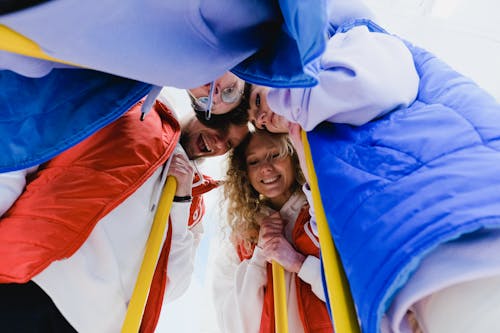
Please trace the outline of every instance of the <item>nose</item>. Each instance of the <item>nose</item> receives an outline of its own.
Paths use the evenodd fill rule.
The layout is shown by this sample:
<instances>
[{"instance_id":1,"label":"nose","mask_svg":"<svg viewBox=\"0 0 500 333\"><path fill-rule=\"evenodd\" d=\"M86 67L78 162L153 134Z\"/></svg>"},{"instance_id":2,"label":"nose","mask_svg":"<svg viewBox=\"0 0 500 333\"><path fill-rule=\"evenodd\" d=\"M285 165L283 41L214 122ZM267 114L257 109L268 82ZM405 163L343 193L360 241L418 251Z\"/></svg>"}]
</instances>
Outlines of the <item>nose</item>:
<instances>
[{"instance_id":1,"label":"nose","mask_svg":"<svg viewBox=\"0 0 500 333\"><path fill-rule=\"evenodd\" d=\"M263 110L259 110L261 111L257 111L254 121L255 126L260 129L264 129L267 122L267 113Z\"/></svg>"},{"instance_id":2,"label":"nose","mask_svg":"<svg viewBox=\"0 0 500 333\"><path fill-rule=\"evenodd\" d=\"M259 170L262 175L264 175L273 170L273 166L272 162L268 159L264 159L266 160L261 161Z\"/></svg>"},{"instance_id":3,"label":"nose","mask_svg":"<svg viewBox=\"0 0 500 333\"><path fill-rule=\"evenodd\" d=\"M221 92L218 85L216 84L214 87L212 99L212 103L215 105L220 103L222 99L221 94Z\"/></svg>"},{"instance_id":4,"label":"nose","mask_svg":"<svg viewBox=\"0 0 500 333\"><path fill-rule=\"evenodd\" d=\"M199 87L198 89L202 89L203 93L205 93L207 96L210 90L210 83L206 83L208 84L205 84Z\"/></svg>"},{"instance_id":5,"label":"nose","mask_svg":"<svg viewBox=\"0 0 500 333\"><path fill-rule=\"evenodd\" d=\"M214 147L213 151L214 155L222 155L226 153L230 148L229 140L227 136L228 135L217 135L214 140L214 144L213 142Z\"/></svg>"}]
</instances>

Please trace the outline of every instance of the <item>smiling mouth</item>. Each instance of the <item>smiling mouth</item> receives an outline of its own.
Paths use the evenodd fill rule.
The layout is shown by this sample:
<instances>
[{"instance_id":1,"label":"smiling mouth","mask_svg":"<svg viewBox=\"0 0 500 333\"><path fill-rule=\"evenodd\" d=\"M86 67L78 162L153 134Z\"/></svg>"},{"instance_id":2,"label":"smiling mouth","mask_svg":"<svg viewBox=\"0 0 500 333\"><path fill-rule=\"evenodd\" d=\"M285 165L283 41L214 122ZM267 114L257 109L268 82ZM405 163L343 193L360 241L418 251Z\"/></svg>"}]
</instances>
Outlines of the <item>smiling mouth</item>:
<instances>
[{"instance_id":1,"label":"smiling mouth","mask_svg":"<svg viewBox=\"0 0 500 333\"><path fill-rule=\"evenodd\" d=\"M280 177L281 176L275 176L275 177L264 179L261 180L262 183L268 185L266 184L271 184L277 182Z\"/></svg>"},{"instance_id":2,"label":"smiling mouth","mask_svg":"<svg viewBox=\"0 0 500 333\"><path fill-rule=\"evenodd\" d=\"M203 153L211 153L212 151L211 147L210 146L202 133L198 137L197 144L199 151Z\"/></svg>"}]
</instances>

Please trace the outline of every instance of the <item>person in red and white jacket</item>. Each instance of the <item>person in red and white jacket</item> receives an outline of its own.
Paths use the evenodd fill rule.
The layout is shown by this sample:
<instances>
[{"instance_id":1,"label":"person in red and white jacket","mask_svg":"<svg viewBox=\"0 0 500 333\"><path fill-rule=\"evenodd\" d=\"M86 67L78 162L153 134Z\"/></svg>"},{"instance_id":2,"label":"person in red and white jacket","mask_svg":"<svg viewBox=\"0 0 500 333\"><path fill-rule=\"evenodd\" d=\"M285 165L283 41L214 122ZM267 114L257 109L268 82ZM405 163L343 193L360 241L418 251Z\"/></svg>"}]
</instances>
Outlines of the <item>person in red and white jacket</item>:
<instances>
[{"instance_id":1,"label":"person in red and white jacket","mask_svg":"<svg viewBox=\"0 0 500 333\"><path fill-rule=\"evenodd\" d=\"M196 175L191 159L221 155L240 142L248 131L247 126L230 125L223 129L209 129L191 114L179 122L166 104L157 101L143 122L139 121L142 101L120 118L70 149L39 166L37 171L27 170L0 175L0 193L11 193L11 197L5 197L0 225L0 326L9 331L28 331L35 328L42 332L118 332L121 328L144 254L145 247L160 195L167 175L176 176L178 184L169 218L169 227L154 276L141 326L141 332L154 332L164 296L170 301L180 295L188 288L193 267L194 254L203 230L200 222L204 211L202 194L219 184L208 177ZM27 186L19 197L12 190L24 187L26 180ZM176 149L180 140L182 147Z\"/></svg>"},{"instance_id":2,"label":"person in red and white jacket","mask_svg":"<svg viewBox=\"0 0 500 333\"><path fill-rule=\"evenodd\" d=\"M325 303L325 296L322 284L319 256L319 241L313 233L307 200L301 189L304 179L300 169L297 155L286 134L274 134L260 129L250 135L230 155L227 177L224 187L225 197L228 201L228 222L230 231L229 241L220 248L215 263L213 283L214 301L221 332L258 333L274 332L274 316L272 278L270 264L273 260L284 266L287 301L288 326L291 333L332 333L333 327Z\"/></svg>"}]
</instances>

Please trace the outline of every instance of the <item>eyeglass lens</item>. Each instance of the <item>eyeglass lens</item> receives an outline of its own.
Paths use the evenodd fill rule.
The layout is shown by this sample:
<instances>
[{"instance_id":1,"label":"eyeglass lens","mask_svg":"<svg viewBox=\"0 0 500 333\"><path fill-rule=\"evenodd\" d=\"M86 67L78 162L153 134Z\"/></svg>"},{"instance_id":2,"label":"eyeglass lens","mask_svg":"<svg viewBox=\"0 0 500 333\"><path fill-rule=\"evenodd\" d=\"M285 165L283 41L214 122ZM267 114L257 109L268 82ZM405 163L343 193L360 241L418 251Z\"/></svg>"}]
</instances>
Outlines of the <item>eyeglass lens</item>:
<instances>
[{"instance_id":1,"label":"eyeglass lens","mask_svg":"<svg viewBox=\"0 0 500 333\"><path fill-rule=\"evenodd\" d=\"M235 87L229 87L222 90L221 97L222 101L226 103L233 103L237 101L241 94L240 90L239 92ZM207 109L209 98L208 96L204 96L202 97L198 97L196 100L198 106L204 109Z\"/></svg>"}]
</instances>

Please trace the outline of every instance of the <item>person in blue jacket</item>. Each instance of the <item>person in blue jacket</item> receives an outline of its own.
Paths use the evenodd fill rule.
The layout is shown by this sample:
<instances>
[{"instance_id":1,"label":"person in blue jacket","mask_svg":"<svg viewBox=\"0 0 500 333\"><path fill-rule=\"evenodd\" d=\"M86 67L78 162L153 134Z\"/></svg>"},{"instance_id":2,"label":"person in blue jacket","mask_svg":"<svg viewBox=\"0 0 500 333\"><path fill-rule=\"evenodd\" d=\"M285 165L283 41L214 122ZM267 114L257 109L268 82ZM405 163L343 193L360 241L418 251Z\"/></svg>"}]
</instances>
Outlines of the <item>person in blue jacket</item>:
<instances>
[{"instance_id":1,"label":"person in blue jacket","mask_svg":"<svg viewBox=\"0 0 500 333\"><path fill-rule=\"evenodd\" d=\"M329 112L342 105L334 89L324 90L321 86L303 89L271 89L266 99L275 114L250 116L259 127L272 128L279 115L312 131L308 134L324 207L332 234L341 256L360 318L363 332L491 332L500 330L500 324L497 319L500 312L500 260L497 254L500 249L500 195L497 190L500 180L498 171L500 124L500 105L489 95L472 82L423 49L407 44L413 58L419 79L418 93L412 102L370 114L370 109L359 108L359 113L348 111L344 116ZM317 126L324 119L330 123ZM312 122L321 114L323 119ZM376 28L368 26L377 35Z\"/></svg>"},{"instance_id":2,"label":"person in blue jacket","mask_svg":"<svg viewBox=\"0 0 500 333\"><path fill-rule=\"evenodd\" d=\"M500 158L500 106L495 99L471 81L428 52L388 34L368 19L350 19L333 24L334 32L320 61L319 85L311 88L268 88L253 85L249 96L250 110L249 116L256 126L276 132L294 131L295 122L307 131L322 199L332 236L340 254L355 303L363 332L494 332L500 330L500 259L497 254L500 249L500 174L497 169ZM346 45L336 49L331 48L334 43Z\"/></svg>"}]
</instances>

